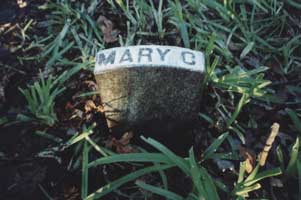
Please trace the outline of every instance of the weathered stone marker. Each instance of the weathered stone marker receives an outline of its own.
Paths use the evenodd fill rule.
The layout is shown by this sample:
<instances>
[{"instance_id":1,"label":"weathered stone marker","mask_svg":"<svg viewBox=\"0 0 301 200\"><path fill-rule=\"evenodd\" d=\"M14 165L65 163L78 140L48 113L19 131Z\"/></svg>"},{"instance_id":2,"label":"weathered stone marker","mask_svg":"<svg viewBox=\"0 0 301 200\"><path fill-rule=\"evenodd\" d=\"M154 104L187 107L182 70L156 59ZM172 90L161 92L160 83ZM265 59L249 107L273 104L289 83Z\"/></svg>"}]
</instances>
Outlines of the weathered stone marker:
<instances>
[{"instance_id":1,"label":"weathered stone marker","mask_svg":"<svg viewBox=\"0 0 301 200\"><path fill-rule=\"evenodd\" d=\"M184 48L169 46L145 45L139 46L120 47L100 51L96 57L96 64L94 72L99 89L100 96L104 107L108 125L113 131L124 131L129 128L140 127L149 124L161 126L165 124L176 123L183 123L197 117L200 104L200 88L203 77L204 65L204 57L203 53Z\"/></svg>"}]
</instances>

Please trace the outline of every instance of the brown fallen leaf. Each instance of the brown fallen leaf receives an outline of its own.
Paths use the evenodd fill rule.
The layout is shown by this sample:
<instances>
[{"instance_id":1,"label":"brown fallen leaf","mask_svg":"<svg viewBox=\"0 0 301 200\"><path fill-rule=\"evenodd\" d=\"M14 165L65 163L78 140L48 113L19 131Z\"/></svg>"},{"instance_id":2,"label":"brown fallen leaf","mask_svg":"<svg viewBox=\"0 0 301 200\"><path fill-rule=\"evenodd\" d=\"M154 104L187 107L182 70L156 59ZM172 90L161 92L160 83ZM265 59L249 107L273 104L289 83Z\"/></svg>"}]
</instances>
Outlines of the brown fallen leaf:
<instances>
[{"instance_id":1,"label":"brown fallen leaf","mask_svg":"<svg viewBox=\"0 0 301 200\"><path fill-rule=\"evenodd\" d=\"M104 37L105 38L103 38L106 43L110 43L114 42L118 40L118 36L117 38L119 31L117 29L113 29L114 27L113 22L105 17L105 16L100 15L97 20L98 25L99 24L101 30L102 30Z\"/></svg>"},{"instance_id":2,"label":"brown fallen leaf","mask_svg":"<svg viewBox=\"0 0 301 200\"><path fill-rule=\"evenodd\" d=\"M64 198L64 199L69 200L77 200L81 199L80 196L81 196L80 193L79 189L77 187L73 186L67 186L69 187L65 187L64 190L63 194Z\"/></svg>"},{"instance_id":3,"label":"brown fallen leaf","mask_svg":"<svg viewBox=\"0 0 301 200\"><path fill-rule=\"evenodd\" d=\"M131 132L126 132L122 137L121 139L112 138L107 145L107 147L112 148L116 148L116 152L119 153L133 153L138 151L130 145L130 141L133 137L133 133Z\"/></svg>"},{"instance_id":4,"label":"brown fallen leaf","mask_svg":"<svg viewBox=\"0 0 301 200\"><path fill-rule=\"evenodd\" d=\"M132 139L134 135L133 132L126 132L119 141L122 145L128 145L129 144L131 139Z\"/></svg>"},{"instance_id":5,"label":"brown fallen leaf","mask_svg":"<svg viewBox=\"0 0 301 200\"><path fill-rule=\"evenodd\" d=\"M86 112L90 112L95 109L96 109L96 106L92 100L87 100L89 101L86 101L85 105L84 109L85 107L85 112L88 113Z\"/></svg>"},{"instance_id":6,"label":"brown fallen leaf","mask_svg":"<svg viewBox=\"0 0 301 200\"><path fill-rule=\"evenodd\" d=\"M85 80L87 81L84 81L84 85L85 83L88 87L90 89L94 91L97 90L98 86L97 85L94 81L89 80Z\"/></svg>"},{"instance_id":7,"label":"brown fallen leaf","mask_svg":"<svg viewBox=\"0 0 301 200\"><path fill-rule=\"evenodd\" d=\"M87 113L93 111L103 113L104 111L104 110L103 106L99 105L100 106L96 106L94 102L91 100L87 100L85 104L85 112Z\"/></svg>"},{"instance_id":8,"label":"brown fallen leaf","mask_svg":"<svg viewBox=\"0 0 301 200\"><path fill-rule=\"evenodd\" d=\"M256 155L250 150L244 147L240 146L239 148L239 152L240 156L244 158L246 163L246 172L250 174L252 172L256 162Z\"/></svg>"},{"instance_id":9,"label":"brown fallen leaf","mask_svg":"<svg viewBox=\"0 0 301 200\"><path fill-rule=\"evenodd\" d=\"M67 102L65 105L65 110L73 110L75 107L74 106L71 102Z\"/></svg>"}]
</instances>

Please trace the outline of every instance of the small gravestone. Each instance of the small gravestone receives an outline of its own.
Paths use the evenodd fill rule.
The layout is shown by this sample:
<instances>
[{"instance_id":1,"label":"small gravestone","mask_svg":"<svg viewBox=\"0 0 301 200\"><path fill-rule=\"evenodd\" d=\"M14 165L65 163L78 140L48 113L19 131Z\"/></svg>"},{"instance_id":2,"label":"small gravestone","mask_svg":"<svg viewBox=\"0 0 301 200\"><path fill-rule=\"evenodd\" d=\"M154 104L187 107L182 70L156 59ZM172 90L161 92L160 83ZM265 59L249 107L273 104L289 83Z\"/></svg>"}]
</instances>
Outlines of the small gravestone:
<instances>
[{"instance_id":1,"label":"small gravestone","mask_svg":"<svg viewBox=\"0 0 301 200\"><path fill-rule=\"evenodd\" d=\"M96 60L96 64L94 72L98 86L101 99L105 112L109 128L114 131L124 131L130 128L136 128L150 124L153 126L163 126L173 124L180 124L197 118L200 105L200 90L203 78L204 66L204 57L203 53L184 48L169 46L145 45L141 46L134 46L113 48L100 51L97 55Z\"/></svg>"}]
</instances>

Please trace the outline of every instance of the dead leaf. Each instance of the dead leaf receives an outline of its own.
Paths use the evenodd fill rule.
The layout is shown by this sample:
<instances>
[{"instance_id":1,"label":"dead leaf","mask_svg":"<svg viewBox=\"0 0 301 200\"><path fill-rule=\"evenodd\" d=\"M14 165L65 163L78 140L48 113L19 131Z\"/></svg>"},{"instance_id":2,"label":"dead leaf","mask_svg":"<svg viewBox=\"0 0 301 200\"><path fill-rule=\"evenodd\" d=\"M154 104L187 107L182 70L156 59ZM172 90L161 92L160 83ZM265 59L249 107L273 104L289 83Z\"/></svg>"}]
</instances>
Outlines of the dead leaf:
<instances>
[{"instance_id":1,"label":"dead leaf","mask_svg":"<svg viewBox=\"0 0 301 200\"><path fill-rule=\"evenodd\" d=\"M73 106L71 102L67 102L65 105L65 110L73 110L74 108L74 104Z\"/></svg>"},{"instance_id":2,"label":"dead leaf","mask_svg":"<svg viewBox=\"0 0 301 200\"><path fill-rule=\"evenodd\" d=\"M247 173L251 173L252 172L254 167L256 163L256 155L250 150L244 147L240 146L239 148L239 152L240 156L244 158L246 162L246 171Z\"/></svg>"},{"instance_id":3,"label":"dead leaf","mask_svg":"<svg viewBox=\"0 0 301 200\"><path fill-rule=\"evenodd\" d=\"M85 112L87 113L93 111L103 113L104 111L104 110L103 106L99 105L100 106L96 106L94 102L91 100L87 100L85 104Z\"/></svg>"},{"instance_id":4,"label":"dead leaf","mask_svg":"<svg viewBox=\"0 0 301 200\"><path fill-rule=\"evenodd\" d=\"M96 106L92 100L88 100L89 101L86 101L85 106L85 110L86 114L87 112L91 112L92 110L96 109Z\"/></svg>"},{"instance_id":5,"label":"dead leaf","mask_svg":"<svg viewBox=\"0 0 301 200\"><path fill-rule=\"evenodd\" d=\"M94 91L97 90L98 86L97 85L94 81L89 80L85 80L87 81L84 81L84 85L85 83L88 87L90 89Z\"/></svg>"},{"instance_id":6,"label":"dead leaf","mask_svg":"<svg viewBox=\"0 0 301 200\"><path fill-rule=\"evenodd\" d=\"M80 197L80 193L79 189L75 186L67 186L69 187L65 187L64 190L63 194L64 198L64 199L69 200L77 200L81 199Z\"/></svg>"},{"instance_id":7,"label":"dead leaf","mask_svg":"<svg viewBox=\"0 0 301 200\"><path fill-rule=\"evenodd\" d=\"M245 160L246 164L246 171L249 175L253 170L254 165L252 164L250 159L247 159Z\"/></svg>"},{"instance_id":8,"label":"dead leaf","mask_svg":"<svg viewBox=\"0 0 301 200\"><path fill-rule=\"evenodd\" d=\"M267 140L266 139L266 144L263 149L259 156L259 160L260 166L264 166L266 162L269 152L275 139L278 134L280 125L277 123L273 123L273 125L271 127L271 132Z\"/></svg>"},{"instance_id":9,"label":"dead leaf","mask_svg":"<svg viewBox=\"0 0 301 200\"><path fill-rule=\"evenodd\" d=\"M118 36L119 32L118 30L112 28L114 27L112 21L108 20L105 16L100 15L97 20L98 25L99 23L100 28L102 31L104 36L104 40L106 43L110 43L114 42L118 40Z\"/></svg>"},{"instance_id":10,"label":"dead leaf","mask_svg":"<svg viewBox=\"0 0 301 200\"><path fill-rule=\"evenodd\" d=\"M130 141L133 137L133 133L131 132L126 132L122 137L121 139L117 140L116 138L112 138L110 142L107 145L107 147L112 148L116 148L116 152L119 153L133 153L138 151L130 145Z\"/></svg>"},{"instance_id":11,"label":"dead leaf","mask_svg":"<svg viewBox=\"0 0 301 200\"><path fill-rule=\"evenodd\" d=\"M133 137L134 136L132 132L126 132L119 141L122 145L127 145L131 142L130 141Z\"/></svg>"}]
</instances>

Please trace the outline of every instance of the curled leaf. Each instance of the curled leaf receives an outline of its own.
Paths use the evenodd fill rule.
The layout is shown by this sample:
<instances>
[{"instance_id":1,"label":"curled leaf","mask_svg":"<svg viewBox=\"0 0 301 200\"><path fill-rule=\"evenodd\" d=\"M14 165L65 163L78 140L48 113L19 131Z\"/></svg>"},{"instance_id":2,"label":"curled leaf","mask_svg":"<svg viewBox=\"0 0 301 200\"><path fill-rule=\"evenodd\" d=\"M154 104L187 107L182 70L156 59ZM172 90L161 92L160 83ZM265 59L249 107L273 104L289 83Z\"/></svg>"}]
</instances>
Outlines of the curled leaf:
<instances>
[{"instance_id":1,"label":"curled leaf","mask_svg":"<svg viewBox=\"0 0 301 200\"><path fill-rule=\"evenodd\" d=\"M119 31L115 29L113 29L114 27L113 22L102 15L98 17L97 22L99 24L101 31L102 29L103 34L103 38L106 43L110 43L114 42L118 40L118 35Z\"/></svg>"}]
</instances>

